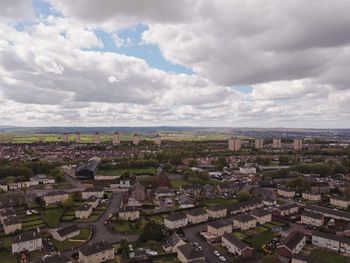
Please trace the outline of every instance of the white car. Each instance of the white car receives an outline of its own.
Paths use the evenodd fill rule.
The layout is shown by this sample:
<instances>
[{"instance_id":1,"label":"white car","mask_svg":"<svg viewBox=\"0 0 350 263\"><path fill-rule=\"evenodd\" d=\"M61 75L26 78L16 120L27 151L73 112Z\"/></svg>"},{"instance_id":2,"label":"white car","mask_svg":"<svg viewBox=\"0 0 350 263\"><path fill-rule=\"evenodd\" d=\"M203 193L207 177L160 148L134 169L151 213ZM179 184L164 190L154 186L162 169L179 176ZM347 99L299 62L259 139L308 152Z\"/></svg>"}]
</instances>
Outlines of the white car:
<instances>
[{"instance_id":1,"label":"white car","mask_svg":"<svg viewBox=\"0 0 350 263\"><path fill-rule=\"evenodd\" d=\"M219 258L222 262L226 262L226 258L224 256L220 256Z\"/></svg>"},{"instance_id":2,"label":"white car","mask_svg":"<svg viewBox=\"0 0 350 263\"><path fill-rule=\"evenodd\" d=\"M220 253L219 252L215 250L214 253L215 256L220 257Z\"/></svg>"}]
</instances>

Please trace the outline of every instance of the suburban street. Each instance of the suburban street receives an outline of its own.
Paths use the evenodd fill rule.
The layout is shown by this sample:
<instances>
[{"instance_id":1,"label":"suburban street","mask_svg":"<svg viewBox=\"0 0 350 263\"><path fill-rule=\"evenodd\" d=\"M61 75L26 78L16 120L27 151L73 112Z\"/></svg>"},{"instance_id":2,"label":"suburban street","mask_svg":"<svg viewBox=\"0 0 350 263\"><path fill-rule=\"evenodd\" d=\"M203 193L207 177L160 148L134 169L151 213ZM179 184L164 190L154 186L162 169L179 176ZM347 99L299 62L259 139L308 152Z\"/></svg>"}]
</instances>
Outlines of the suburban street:
<instances>
[{"instance_id":1,"label":"suburban street","mask_svg":"<svg viewBox=\"0 0 350 263\"><path fill-rule=\"evenodd\" d=\"M118 233L112 231L109 225L104 225L104 221L105 221L109 214L113 213L113 214L118 212L122 201L122 193L116 193L112 195L107 208L105 212L96 222L82 223L77 223L79 228L92 227L93 232L92 237L86 244L102 241L106 241L110 243L117 243L124 239L131 241L135 241L138 237L138 235L125 235ZM71 250L61 253L67 256L70 256L75 253L79 251L79 247L75 249ZM63 223L58 227L66 227L75 223Z\"/></svg>"},{"instance_id":2,"label":"suburban street","mask_svg":"<svg viewBox=\"0 0 350 263\"><path fill-rule=\"evenodd\" d=\"M222 262L218 257L214 255L214 250L216 250L202 238L199 233L206 230L207 229L207 225L208 224L205 223L201 224L189 227L183 229L185 235L189 242L193 243L195 242L199 244L203 249L203 252L206 260L211 263L222 263ZM232 262L226 256L226 262Z\"/></svg>"}]
</instances>

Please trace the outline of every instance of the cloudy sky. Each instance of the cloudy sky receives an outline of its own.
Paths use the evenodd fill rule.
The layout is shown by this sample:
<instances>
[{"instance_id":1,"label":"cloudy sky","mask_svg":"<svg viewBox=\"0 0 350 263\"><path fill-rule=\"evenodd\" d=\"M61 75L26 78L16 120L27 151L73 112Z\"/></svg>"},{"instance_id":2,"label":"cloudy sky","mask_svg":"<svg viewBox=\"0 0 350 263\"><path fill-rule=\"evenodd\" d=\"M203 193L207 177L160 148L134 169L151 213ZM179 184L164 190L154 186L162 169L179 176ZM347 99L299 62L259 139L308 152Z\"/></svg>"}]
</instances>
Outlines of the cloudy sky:
<instances>
[{"instance_id":1,"label":"cloudy sky","mask_svg":"<svg viewBox=\"0 0 350 263\"><path fill-rule=\"evenodd\" d=\"M350 0L296 0L292 1L270 0L147 0L0 0L0 125L53 126L147 126L173 125L250 127L302 127L341 128L350 127Z\"/></svg>"}]
</instances>

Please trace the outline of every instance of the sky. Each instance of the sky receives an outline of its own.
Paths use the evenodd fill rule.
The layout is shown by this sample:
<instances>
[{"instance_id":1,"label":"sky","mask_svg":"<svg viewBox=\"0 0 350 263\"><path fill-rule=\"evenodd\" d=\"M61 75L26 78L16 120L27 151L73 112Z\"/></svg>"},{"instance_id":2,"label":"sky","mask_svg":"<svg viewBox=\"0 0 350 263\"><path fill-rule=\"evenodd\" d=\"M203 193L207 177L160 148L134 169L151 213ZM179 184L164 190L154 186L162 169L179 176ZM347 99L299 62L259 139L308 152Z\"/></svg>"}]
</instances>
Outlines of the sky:
<instances>
[{"instance_id":1,"label":"sky","mask_svg":"<svg viewBox=\"0 0 350 263\"><path fill-rule=\"evenodd\" d=\"M147 0L0 0L0 125L34 126L183 126L256 127L325 128L350 128L350 0L296 0L292 1L270 0Z\"/></svg>"}]
</instances>

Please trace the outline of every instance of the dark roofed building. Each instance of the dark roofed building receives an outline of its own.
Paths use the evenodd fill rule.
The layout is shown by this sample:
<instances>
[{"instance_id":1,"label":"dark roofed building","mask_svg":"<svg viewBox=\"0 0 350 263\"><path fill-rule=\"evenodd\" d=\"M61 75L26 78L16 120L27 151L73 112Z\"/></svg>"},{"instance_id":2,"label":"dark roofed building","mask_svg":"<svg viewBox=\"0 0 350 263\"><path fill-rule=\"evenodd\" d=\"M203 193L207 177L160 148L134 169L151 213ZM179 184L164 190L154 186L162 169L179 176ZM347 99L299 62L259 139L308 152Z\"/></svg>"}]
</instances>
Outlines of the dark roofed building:
<instances>
[{"instance_id":1,"label":"dark roofed building","mask_svg":"<svg viewBox=\"0 0 350 263\"><path fill-rule=\"evenodd\" d=\"M93 179L96 177L99 166L101 163L101 159L97 157L92 157L94 158L89 159L89 161L81 165L76 168L75 174L78 179Z\"/></svg>"},{"instance_id":2,"label":"dark roofed building","mask_svg":"<svg viewBox=\"0 0 350 263\"><path fill-rule=\"evenodd\" d=\"M114 259L114 249L110 243L103 241L95 243L86 246L79 250L79 261L82 263L88 263L92 262L96 263Z\"/></svg>"},{"instance_id":3,"label":"dark roofed building","mask_svg":"<svg viewBox=\"0 0 350 263\"><path fill-rule=\"evenodd\" d=\"M251 257L253 253L253 248L248 245L242 241L238 239L231 234L227 233L225 233L222 237L222 245L227 248L229 252L234 254L238 256L245 257Z\"/></svg>"},{"instance_id":4,"label":"dark roofed building","mask_svg":"<svg viewBox=\"0 0 350 263\"><path fill-rule=\"evenodd\" d=\"M58 229L52 233L54 239L58 240L59 241L63 241L67 239L72 238L79 235L80 234L80 230L76 224L74 224L70 226L64 228Z\"/></svg>"},{"instance_id":5,"label":"dark roofed building","mask_svg":"<svg viewBox=\"0 0 350 263\"><path fill-rule=\"evenodd\" d=\"M191 262L194 260L204 259L204 257L203 252L194 246L190 244L186 244L178 247L177 257L180 262L184 263Z\"/></svg>"},{"instance_id":6,"label":"dark roofed building","mask_svg":"<svg viewBox=\"0 0 350 263\"><path fill-rule=\"evenodd\" d=\"M295 232L292 232L283 240L281 244L277 246L277 251L278 255L285 257L291 258L293 254L297 254L302 250L306 243L306 237L304 233L297 231L293 231Z\"/></svg>"},{"instance_id":7,"label":"dark roofed building","mask_svg":"<svg viewBox=\"0 0 350 263\"><path fill-rule=\"evenodd\" d=\"M186 244L175 232L174 234L169 237L166 241L166 242L163 246L163 250L168 253L170 252L175 253L176 253L179 246Z\"/></svg>"}]
</instances>

